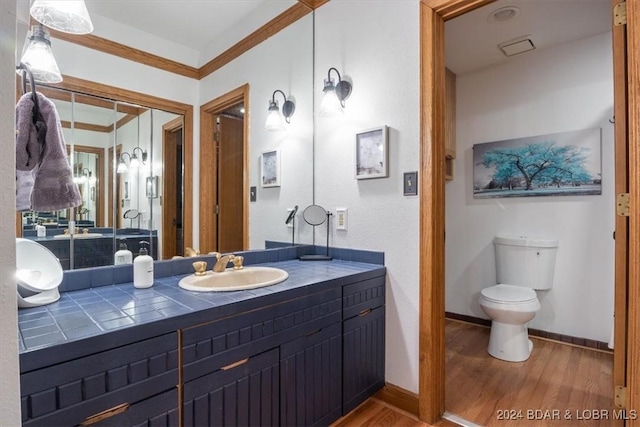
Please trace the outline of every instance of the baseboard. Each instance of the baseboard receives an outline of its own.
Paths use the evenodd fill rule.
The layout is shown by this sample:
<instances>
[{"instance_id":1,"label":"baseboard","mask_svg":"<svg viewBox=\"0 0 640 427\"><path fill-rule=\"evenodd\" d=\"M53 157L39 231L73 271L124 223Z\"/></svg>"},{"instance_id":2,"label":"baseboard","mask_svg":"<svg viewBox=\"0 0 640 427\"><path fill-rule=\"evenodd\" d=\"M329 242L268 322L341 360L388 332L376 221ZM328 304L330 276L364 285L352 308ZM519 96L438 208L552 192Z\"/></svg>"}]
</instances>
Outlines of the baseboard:
<instances>
[{"instance_id":1,"label":"baseboard","mask_svg":"<svg viewBox=\"0 0 640 427\"><path fill-rule=\"evenodd\" d=\"M385 383L385 386L374 395L374 397L392 406L396 407L417 417L419 416L419 400L418 395L395 385L389 383Z\"/></svg>"},{"instance_id":2,"label":"baseboard","mask_svg":"<svg viewBox=\"0 0 640 427\"><path fill-rule=\"evenodd\" d=\"M529 328L529 335L543 339L574 345L607 352L612 352L612 350L608 348L608 343L590 339L576 337ZM448 312L445 312L445 317L449 319L461 321L487 327L491 327L491 321L487 319L479 318L471 316Z\"/></svg>"}]
</instances>

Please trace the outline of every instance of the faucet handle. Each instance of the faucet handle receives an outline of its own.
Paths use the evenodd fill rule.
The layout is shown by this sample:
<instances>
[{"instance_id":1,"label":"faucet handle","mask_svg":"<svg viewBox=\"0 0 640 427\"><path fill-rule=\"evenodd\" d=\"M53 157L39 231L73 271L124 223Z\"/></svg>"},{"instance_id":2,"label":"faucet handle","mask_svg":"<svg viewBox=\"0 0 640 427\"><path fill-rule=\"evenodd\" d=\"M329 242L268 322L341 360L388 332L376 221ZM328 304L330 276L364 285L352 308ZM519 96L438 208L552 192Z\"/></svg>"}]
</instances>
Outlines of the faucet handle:
<instances>
[{"instance_id":1,"label":"faucet handle","mask_svg":"<svg viewBox=\"0 0 640 427\"><path fill-rule=\"evenodd\" d=\"M211 252L209 252L208 255L212 255L216 257L216 259L220 259L221 255L221 253L213 251Z\"/></svg>"},{"instance_id":2,"label":"faucet handle","mask_svg":"<svg viewBox=\"0 0 640 427\"><path fill-rule=\"evenodd\" d=\"M190 247L186 247L185 250L185 256L188 257L195 257L199 256L199 251Z\"/></svg>"},{"instance_id":3,"label":"faucet handle","mask_svg":"<svg viewBox=\"0 0 640 427\"><path fill-rule=\"evenodd\" d=\"M242 256L234 256L234 258L232 260L233 264L233 268L234 270L238 270L243 269L243 263L244 257Z\"/></svg>"},{"instance_id":4,"label":"faucet handle","mask_svg":"<svg viewBox=\"0 0 640 427\"><path fill-rule=\"evenodd\" d=\"M197 261L193 263L192 264L195 270L195 275L197 276L201 276L206 274L206 270L207 264L205 261Z\"/></svg>"}]
</instances>

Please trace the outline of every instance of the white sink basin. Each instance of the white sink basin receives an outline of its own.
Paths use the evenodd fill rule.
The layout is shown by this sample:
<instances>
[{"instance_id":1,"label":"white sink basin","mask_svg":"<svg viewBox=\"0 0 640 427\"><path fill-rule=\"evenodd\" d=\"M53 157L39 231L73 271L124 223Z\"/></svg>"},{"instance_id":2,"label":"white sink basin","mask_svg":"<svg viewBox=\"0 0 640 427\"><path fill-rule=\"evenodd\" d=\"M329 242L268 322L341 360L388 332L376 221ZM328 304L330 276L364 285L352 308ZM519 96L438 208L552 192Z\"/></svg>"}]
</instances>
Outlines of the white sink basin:
<instances>
[{"instance_id":1,"label":"white sink basin","mask_svg":"<svg viewBox=\"0 0 640 427\"><path fill-rule=\"evenodd\" d=\"M240 270L234 270L231 268L219 273L207 271L205 275L197 276L196 274L180 279L179 286L184 289L194 291L208 292L215 291L232 291L258 288L273 285L282 282L288 278L288 272L277 268L255 266L257 267L245 267Z\"/></svg>"}]
</instances>

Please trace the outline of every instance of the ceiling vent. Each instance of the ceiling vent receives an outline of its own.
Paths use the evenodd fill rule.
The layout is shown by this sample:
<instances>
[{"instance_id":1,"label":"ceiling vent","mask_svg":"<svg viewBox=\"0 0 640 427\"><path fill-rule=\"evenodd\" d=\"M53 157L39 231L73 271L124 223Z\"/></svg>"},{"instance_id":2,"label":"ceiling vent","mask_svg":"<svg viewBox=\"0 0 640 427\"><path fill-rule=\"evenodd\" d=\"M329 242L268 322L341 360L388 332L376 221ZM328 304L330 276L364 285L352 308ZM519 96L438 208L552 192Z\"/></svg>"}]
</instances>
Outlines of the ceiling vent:
<instances>
[{"instance_id":1,"label":"ceiling vent","mask_svg":"<svg viewBox=\"0 0 640 427\"><path fill-rule=\"evenodd\" d=\"M499 45L498 46L505 56L509 57L536 49L533 42L530 38L518 39L520 40L506 42Z\"/></svg>"}]
</instances>

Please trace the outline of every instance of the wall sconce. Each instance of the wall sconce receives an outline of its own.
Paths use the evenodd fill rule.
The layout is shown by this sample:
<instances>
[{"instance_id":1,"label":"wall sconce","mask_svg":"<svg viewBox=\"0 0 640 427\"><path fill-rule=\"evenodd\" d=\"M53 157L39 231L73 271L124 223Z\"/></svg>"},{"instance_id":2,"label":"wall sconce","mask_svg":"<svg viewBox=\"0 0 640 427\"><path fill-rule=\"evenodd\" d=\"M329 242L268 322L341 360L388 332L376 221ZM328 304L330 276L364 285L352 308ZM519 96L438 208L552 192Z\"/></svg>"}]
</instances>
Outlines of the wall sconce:
<instances>
[{"instance_id":1,"label":"wall sconce","mask_svg":"<svg viewBox=\"0 0 640 427\"><path fill-rule=\"evenodd\" d=\"M144 165L146 164L147 156L147 152L142 149L139 147L135 147L132 151L130 158L130 167L134 169L140 168L140 164ZM136 150L139 150L141 153L141 160L139 160L137 155L136 154Z\"/></svg>"},{"instance_id":2,"label":"wall sconce","mask_svg":"<svg viewBox=\"0 0 640 427\"><path fill-rule=\"evenodd\" d=\"M116 173L120 174L128 172L130 166L133 170L139 167L141 163L144 165L146 164L147 156L147 152L139 147L135 147L132 151L132 155L125 151L121 153L117 166ZM140 150L141 154L141 161L136 154L136 150ZM128 167L124 157L126 155L129 159L129 165Z\"/></svg>"},{"instance_id":3,"label":"wall sconce","mask_svg":"<svg viewBox=\"0 0 640 427\"><path fill-rule=\"evenodd\" d=\"M95 186L96 182L96 178L92 176L92 171L87 168L84 168L83 171L83 179L89 182L90 186Z\"/></svg>"},{"instance_id":4,"label":"wall sconce","mask_svg":"<svg viewBox=\"0 0 640 427\"><path fill-rule=\"evenodd\" d=\"M286 123L290 123L290 119L295 111L295 105L293 101L287 99L283 91L279 90L275 90L272 95L272 100L269 101L268 115L265 124L265 129L269 131L275 131L284 130L284 125L281 117L284 116ZM275 98L276 93L281 93L284 98L284 101L282 109L282 116L280 114L278 102Z\"/></svg>"},{"instance_id":5,"label":"wall sconce","mask_svg":"<svg viewBox=\"0 0 640 427\"><path fill-rule=\"evenodd\" d=\"M343 109L345 106L345 100L350 96L352 89L351 83L341 79L340 74L336 68L331 67L328 72L328 77L324 81L324 89L323 87L324 96L321 102L319 115L326 117L335 116L343 113ZM331 71L334 70L338 77L338 83L334 85L334 81L331 77Z\"/></svg>"},{"instance_id":6,"label":"wall sconce","mask_svg":"<svg viewBox=\"0 0 640 427\"><path fill-rule=\"evenodd\" d=\"M59 69L51 49L51 44L48 32L42 24L31 26L31 30L27 37L28 42L26 44L20 62L26 64L30 67L33 77L36 82L49 83L59 83L63 80Z\"/></svg>"},{"instance_id":7,"label":"wall sconce","mask_svg":"<svg viewBox=\"0 0 640 427\"><path fill-rule=\"evenodd\" d=\"M77 34L87 34L92 32L94 28L85 4L83 0L65 0L61 1L45 0L35 0L30 9L30 13L33 18L39 22L49 27L66 33Z\"/></svg>"}]
</instances>

